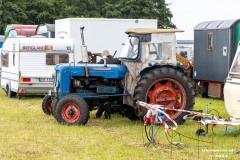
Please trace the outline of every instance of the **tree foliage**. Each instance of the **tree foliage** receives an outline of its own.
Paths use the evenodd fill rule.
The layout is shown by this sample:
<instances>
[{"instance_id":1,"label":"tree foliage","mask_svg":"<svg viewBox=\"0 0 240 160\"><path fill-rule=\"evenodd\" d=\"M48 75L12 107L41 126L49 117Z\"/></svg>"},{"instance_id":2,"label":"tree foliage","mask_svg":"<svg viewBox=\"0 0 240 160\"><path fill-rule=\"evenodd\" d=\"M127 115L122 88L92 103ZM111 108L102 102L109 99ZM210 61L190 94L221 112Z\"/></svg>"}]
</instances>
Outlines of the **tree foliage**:
<instances>
[{"instance_id":1,"label":"tree foliage","mask_svg":"<svg viewBox=\"0 0 240 160\"><path fill-rule=\"evenodd\" d=\"M158 27L161 28L175 28L176 26L172 23L171 22L172 15L164 0L119 0L114 3L108 2L105 3L102 10L102 16L108 18L127 18L131 19L131 18L135 19L137 18L150 19L148 18L154 19L158 19Z\"/></svg>"},{"instance_id":2,"label":"tree foliage","mask_svg":"<svg viewBox=\"0 0 240 160\"><path fill-rule=\"evenodd\" d=\"M63 18L74 17L78 17L113 18L140 19L158 19L158 28L175 28L175 25L171 21L172 15L168 7L164 0L37 0L39 1L33 0L0 0L1 32L2 34L4 27L8 24L35 24L54 23L54 20Z\"/></svg>"},{"instance_id":3,"label":"tree foliage","mask_svg":"<svg viewBox=\"0 0 240 160\"><path fill-rule=\"evenodd\" d=\"M0 17L2 17L2 0L0 0Z\"/></svg>"}]
</instances>

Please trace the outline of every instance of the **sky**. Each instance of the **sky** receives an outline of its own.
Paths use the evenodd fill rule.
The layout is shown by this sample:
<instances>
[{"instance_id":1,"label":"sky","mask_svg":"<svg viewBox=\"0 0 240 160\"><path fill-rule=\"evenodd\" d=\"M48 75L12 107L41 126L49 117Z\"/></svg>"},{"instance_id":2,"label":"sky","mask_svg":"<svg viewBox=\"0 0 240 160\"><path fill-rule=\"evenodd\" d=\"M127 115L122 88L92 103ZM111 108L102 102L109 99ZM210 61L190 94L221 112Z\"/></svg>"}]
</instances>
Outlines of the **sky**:
<instances>
[{"instance_id":1,"label":"sky","mask_svg":"<svg viewBox=\"0 0 240 160\"><path fill-rule=\"evenodd\" d=\"M222 20L235 19L240 19L240 14L239 10L240 6L240 0L165 0L166 3L171 5L168 6L173 15L172 22L176 25L178 29L181 29L185 31L182 33L178 33L177 36L177 40L193 40L194 34L194 27L195 27L200 23L206 21Z\"/></svg>"}]
</instances>

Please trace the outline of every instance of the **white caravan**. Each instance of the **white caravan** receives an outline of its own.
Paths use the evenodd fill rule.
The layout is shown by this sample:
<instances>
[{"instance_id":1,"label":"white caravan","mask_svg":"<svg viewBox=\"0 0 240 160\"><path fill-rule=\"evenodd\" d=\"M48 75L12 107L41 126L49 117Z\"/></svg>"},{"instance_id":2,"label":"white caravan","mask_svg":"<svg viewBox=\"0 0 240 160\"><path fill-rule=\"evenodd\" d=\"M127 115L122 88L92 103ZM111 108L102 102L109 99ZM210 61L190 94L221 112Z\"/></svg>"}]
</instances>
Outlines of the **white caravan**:
<instances>
[{"instance_id":1,"label":"white caravan","mask_svg":"<svg viewBox=\"0 0 240 160\"><path fill-rule=\"evenodd\" d=\"M87 49L93 53L100 53L104 50L109 50L112 55L117 50L116 56L117 58L120 53L127 38L127 34L124 34L127 29L132 28L157 28L157 19L122 19L100 18L67 18L63 19L55 20L55 34L56 38L70 38L74 40L75 51L74 49L76 63L82 60L81 51L81 42L80 27L84 27L84 36L85 44L87 44Z\"/></svg>"},{"instance_id":2,"label":"white caravan","mask_svg":"<svg viewBox=\"0 0 240 160\"><path fill-rule=\"evenodd\" d=\"M239 45L236 53L231 67L224 87L224 96L225 106L227 111L231 117L240 121L240 45Z\"/></svg>"},{"instance_id":3,"label":"white caravan","mask_svg":"<svg viewBox=\"0 0 240 160\"><path fill-rule=\"evenodd\" d=\"M7 38L3 45L1 53L2 65L1 88L5 90L8 97L14 96L18 93L20 97L23 94L47 93L48 91L53 89L53 81L52 74L54 70L54 66L59 63L69 63L73 62L74 47L72 39L62 39L40 38Z\"/></svg>"}]
</instances>

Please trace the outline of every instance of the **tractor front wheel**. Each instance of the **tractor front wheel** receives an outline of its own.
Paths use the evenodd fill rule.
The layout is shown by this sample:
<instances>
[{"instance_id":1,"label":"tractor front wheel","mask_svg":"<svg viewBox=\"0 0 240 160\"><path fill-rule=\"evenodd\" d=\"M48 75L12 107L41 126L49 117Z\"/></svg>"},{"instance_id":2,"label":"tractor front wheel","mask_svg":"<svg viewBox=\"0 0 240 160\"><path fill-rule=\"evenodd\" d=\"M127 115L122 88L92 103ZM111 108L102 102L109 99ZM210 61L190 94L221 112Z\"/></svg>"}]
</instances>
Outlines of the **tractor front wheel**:
<instances>
[{"instance_id":1,"label":"tractor front wheel","mask_svg":"<svg viewBox=\"0 0 240 160\"><path fill-rule=\"evenodd\" d=\"M151 71L144 76L139 81L134 93L134 99L142 101L149 103L154 104L164 105L166 109L166 113L168 113L172 119L173 119L179 124L185 123L183 117L187 113L178 111L171 110L171 109L192 110L194 103L194 96L195 94L193 86L187 77L182 73L174 68L162 67L163 68L158 68ZM146 113L147 109L141 106L136 105L135 110L137 111L137 115L142 119Z\"/></svg>"},{"instance_id":2,"label":"tractor front wheel","mask_svg":"<svg viewBox=\"0 0 240 160\"><path fill-rule=\"evenodd\" d=\"M43 112L47 115L51 115L52 113L52 106L51 108L52 100L52 96L50 95L45 95L45 97L43 99L42 104L42 108Z\"/></svg>"},{"instance_id":3,"label":"tractor front wheel","mask_svg":"<svg viewBox=\"0 0 240 160\"><path fill-rule=\"evenodd\" d=\"M89 118L89 108L85 100L80 97L79 96L70 94L65 96L61 99L58 102L54 108L53 112L54 116L59 123L71 125L85 125L87 122Z\"/></svg>"}]
</instances>

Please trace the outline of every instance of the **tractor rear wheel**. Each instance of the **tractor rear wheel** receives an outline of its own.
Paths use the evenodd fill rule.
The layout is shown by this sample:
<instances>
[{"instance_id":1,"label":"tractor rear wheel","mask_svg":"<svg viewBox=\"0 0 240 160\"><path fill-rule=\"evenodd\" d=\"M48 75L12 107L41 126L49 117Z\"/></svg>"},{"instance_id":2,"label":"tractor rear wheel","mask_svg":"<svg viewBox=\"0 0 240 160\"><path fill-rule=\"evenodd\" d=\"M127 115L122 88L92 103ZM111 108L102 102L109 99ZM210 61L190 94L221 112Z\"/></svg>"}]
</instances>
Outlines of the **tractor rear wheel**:
<instances>
[{"instance_id":1,"label":"tractor rear wheel","mask_svg":"<svg viewBox=\"0 0 240 160\"><path fill-rule=\"evenodd\" d=\"M52 106L51 108L52 100L52 96L50 95L45 95L45 97L43 99L42 104L42 108L43 112L47 115L52 115Z\"/></svg>"},{"instance_id":2,"label":"tractor rear wheel","mask_svg":"<svg viewBox=\"0 0 240 160\"><path fill-rule=\"evenodd\" d=\"M194 101L194 96L195 94L193 86L189 80L184 74L177 70L173 68L167 67L163 67L152 70L140 79L134 92L134 99L137 100L143 101L148 103L164 105L165 108L174 109L189 110L193 109ZM166 113L180 125L186 121L182 117L188 113L176 111L166 109ZM141 106L135 105L135 109L138 116L142 119L146 113L147 109Z\"/></svg>"},{"instance_id":3,"label":"tractor rear wheel","mask_svg":"<svg viewBox=\"0 0 240 160\"><path fill-rule=\"evenodd\" d=\"M85 100L80 97L76 95L71 94L65 96L61 99L58 102L55 107L53 111L54 116L59 123L71 125L85 125L87 122L89 118L89 108Z\"/></svg>"}]
</instances>

